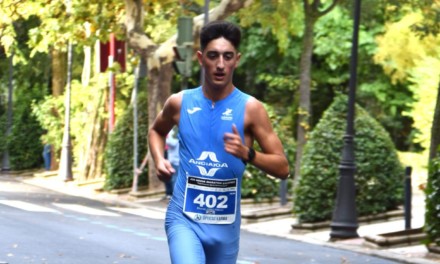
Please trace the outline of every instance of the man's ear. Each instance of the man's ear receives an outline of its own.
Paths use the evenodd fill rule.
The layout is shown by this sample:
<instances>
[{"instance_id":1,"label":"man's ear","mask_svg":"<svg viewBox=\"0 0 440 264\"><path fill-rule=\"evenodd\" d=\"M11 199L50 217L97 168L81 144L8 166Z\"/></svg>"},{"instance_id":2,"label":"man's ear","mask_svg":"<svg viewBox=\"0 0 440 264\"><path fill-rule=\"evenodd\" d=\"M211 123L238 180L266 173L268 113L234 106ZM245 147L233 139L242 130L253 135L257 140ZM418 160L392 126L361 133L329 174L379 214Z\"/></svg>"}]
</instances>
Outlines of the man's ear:
<instances>
[{"instance_id":1,"label":"man's ear","mask_svg":"<svg viewBox=\"0 0 440 264\"><path fill-rule=\"evenodd\" d=\"M238 67L240 61L241 55L241 53L237 53L237 59L235 64L235 68Z\"/></svg>"},{"instance_id":2,"label":"man's ear","mask_svg":"<svg viewBox=\"0 0 440 264\"><path fill-rule=\"evenodd\" d=\"M203 55L202 51L197 51L197 56L199 63L200 66L202 66L202 61Z\"/></svg>"}]
</instances>

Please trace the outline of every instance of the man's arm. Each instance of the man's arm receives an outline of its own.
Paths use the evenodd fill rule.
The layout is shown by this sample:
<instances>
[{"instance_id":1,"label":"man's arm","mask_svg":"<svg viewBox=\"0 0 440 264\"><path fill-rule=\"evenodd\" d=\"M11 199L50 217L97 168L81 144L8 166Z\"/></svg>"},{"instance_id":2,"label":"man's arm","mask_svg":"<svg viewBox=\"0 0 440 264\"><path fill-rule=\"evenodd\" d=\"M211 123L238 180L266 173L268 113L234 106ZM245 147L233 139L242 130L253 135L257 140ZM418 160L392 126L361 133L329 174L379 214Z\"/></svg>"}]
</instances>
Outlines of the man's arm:
<instances>
[{"instance_id":1,"label":"man's arm","mask_svg":"<svg viewBox=\"0 0 440 264\"><path fill-rule=\"evenodd\" d=\"M289 174L289 165L283 149L282 143L274 131L268 115L262 103L253 98L246 104L245 119L245 143L242 143L241 139L234 125L232 129L233 133L225 133L225 150L235 156L244 160L248 160L250 147L252 147L254 138L257 141L262 151L255 153L255 157L249 162L266 173L281 179L286 179Z\"/></svg>"},{"instance_id":2,"label":"man's arm","mask_svg":"<svg viewBox=\"0 0 440 264\"><path fill-rule=\"evenodd\" d=\"M158 115L151 126L149 130L148 137L149 149L155 164L157 174L160 180L164 181L168 181L174 173L174 170L170 163L164 157L164 153L166 136L173 127L173 126L178 124L179 117L180 113L180 109L182 97L181 93L177 93L170 96L165 103L163 108Z\"/></svg>"}]
</instances>

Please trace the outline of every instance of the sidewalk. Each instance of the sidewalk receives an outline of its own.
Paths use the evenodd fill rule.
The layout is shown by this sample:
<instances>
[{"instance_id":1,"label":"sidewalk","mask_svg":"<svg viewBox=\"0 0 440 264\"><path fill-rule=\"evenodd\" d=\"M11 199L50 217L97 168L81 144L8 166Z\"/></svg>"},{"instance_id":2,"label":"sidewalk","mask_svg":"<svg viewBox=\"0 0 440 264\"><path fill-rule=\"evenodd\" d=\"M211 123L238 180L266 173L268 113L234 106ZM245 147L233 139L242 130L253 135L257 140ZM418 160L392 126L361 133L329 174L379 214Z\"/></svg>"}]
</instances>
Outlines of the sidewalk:
<instances>
[{"instance_id":1,"label":"sidewalk","mask_svg":"<svg viewBox=\"0 0 440 264\"><path fill-rule=\"evenodd\" d=\"M366 243L365 237L379 235L386 233L404 230L405 224L403 219L390 220L385 222L371 223L367 224L359 223L358 234L360 238L349 239L330 242L329 239L330 230L328 229L307 232L294 230L292 226L296 221L294 217L285 216L281 218L254 223L242 223L242 229L257 233L297 240L329 247L337 248L394 260L403 263L410 263L431 264L440 263L440 254L431 254L422 243L410 246L402 246L389 248L383 247L374 247ZM143 208L148 211L152 212L156 212L156 216L163 217L166 209L167 202L160 199L162 198L141 198L135 199L127 194L115 194L97 191L103 184L99 183L84 185L78 185L75 181L69 182L65 182L57 176L47 177L37 177L29 175L8 175L13 179L34 185L71 195L84 197L101 201L115 206L119 206L137 208ZM412 208L412 221L411 228L417 228L422 227L424 223L424 194L419 190L413 191ZM242 214L257 209L252 205L242 204ZM259 206L258 210L262 210Z\"/></svg>"}]
</instances>

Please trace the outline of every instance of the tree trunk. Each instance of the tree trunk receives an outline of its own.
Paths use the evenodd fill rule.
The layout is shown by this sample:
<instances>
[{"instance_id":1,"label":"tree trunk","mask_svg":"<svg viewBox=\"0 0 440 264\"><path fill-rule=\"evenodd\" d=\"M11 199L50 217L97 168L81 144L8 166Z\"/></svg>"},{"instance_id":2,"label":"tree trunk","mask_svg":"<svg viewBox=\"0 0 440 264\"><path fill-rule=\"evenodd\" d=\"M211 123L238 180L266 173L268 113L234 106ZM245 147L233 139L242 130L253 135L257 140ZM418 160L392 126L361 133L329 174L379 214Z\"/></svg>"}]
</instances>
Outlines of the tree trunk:
<instances>
[{"instance_id":1,"label":"tree trunk","mask_svg":"<svg viewBox=\"0 0 440 264\"><path fill-rule=\"evenodd\" d=\"M158 67L153 67L148 70L148 77L149 75L148 84L148 121L149 127L153 123L156 116L159 110L160 110L158 104L160 100L160 92L159 88L160 80L160 73L161 69L159 65ZM150 155L150 159L148 161L148 179L149 177L148 185L148 189L152 191L156 191L160 190L164 188L163 184L156 175L156 171L153 160ZM153 64L152 63L150 58L149 65Z\"/></svg>"},{"instance_id":2,"label":"tree trunk","mask_svg":"<svg viewBox=\"0 0 440 264\"><path fill-rule=\"evenodd\" d=\"M306 136L310 126L309 121L311 113L311 98L311 69L314 38L314 26L316 21L310 13L310 11L306 11L310 14L305 14L305 24L304 35L302 43L302 50L300 64L300 76L299 99L299 105L297 115L297 134L295 168L294 182L293 187L296 187L300 179L300 169L303 150L306 143Z\"/></svg>"},{"instance_id":3,"label":"tree trunk","mask_svg":"<svg viewBox=\"0 0 440 264\"><path fill-rule=\"evenodd\" d=\"M159 97L160 101L159 100L160 108L162 108L162 107L169 96L170 96L171 92L171 86L173 75L174 70L173 69L172 63L168 62L163 62L165 63L161 63L159 87L160 91Z\"/></svg>"},{"instance_id":4,"label":"tree trunk","mask_svg":"<svg viewBox=\"0 0 440 264\"><path fill-rule=\"evenodd\" d=\"M168 62L164 59L159 59L160 66L151 70L149 75L150 79L149 80L148 93L150 96L148 97L149 103L149 111L148 118L149 124L152 124L159 111L161 110L167 98L170 96L173 73L172 63ZM148 189L151 191L157 191L163 189L164 187L163 183L157 178L153 160L150 155L150 159L148 160L149 168L148 174L149 180L149 184Z\"/></svg>"},{"instance_id":5,"label":"tree trunk","mask_svg":"<svg viewBox=\"0 0 440 264\"><path fill-rule=\"evenodd\" d=\"M299 104L297 116L297 144L296 148L295 171L293 186L294 189L298 185L301 175L300 176L301 161L304 147L307 140L307 133L310 129L310 117L312 113L311 106L311 79L312 61L314 38L314 27L318 19L332 10L337 4L339 0L333 0L328 7L322 10L321 1L317 0L311 1L307 0L303 0L304 16L305 27L302 45L302 51L300 63L300 77L299 100Z\"/></svg>"},{"instance_id":6,"label":"tree trunk","mask_svg":"<svg viewBox=\"0 0 440 264\"><path fill-rule=\"evenodd\" d=\"M67 53L54 49L53 48L51 52L52 74L52 82L51 80L52 88L52 96L57 97L62 95L65 89L67 78ZM51 151L51 170L57 170L59 167L59 160L60 154L58 151L57 154L52 146ZM58 109L52 109L52 114L56 117L62 118L58 111Z\"/></svg>"},{"instance_id":7,"label":"tree trunk","mask_svg":"<svg viewBox=\"0 0 440 264\"><path fill-rule=\"evenodd\" d=\"M59 51L60 50L53 49L52 52L52 94L55 98L63 94L66 85L67 77L67 54L68 53Z\"/></svg>"},{"instance_id":8,"label":"tree trunk","mask_svg":"<svg viewBox=\"0 0 440 264\"><path fill-rule=\"evenodd\" d=\"M439 84L437 94L436 106L434 111L434 115L432 124L431 133L431 138L429 154L429 160L433 159L436 155L440 146L440 82Z\"/></svg>"},{"instance_id":9,"label":"tree trunk","mask_svg":"<svg viewBox=\"0 0 440 264\"><path fill-rule=\"evenodd\" d=\"M103 167L103 154L104 152L108 134L105 128L106 120L101 114L103 108L105 107L108 89L104 89L97 94L95 103L92 107L89 123L90 125L87 137L86 135L87 141L84 147L83 153L80 157L84 157L78 162L80 170L80 181L84 182L101 178L103 173L102 169Z\"/></svg>"}]
</instances>

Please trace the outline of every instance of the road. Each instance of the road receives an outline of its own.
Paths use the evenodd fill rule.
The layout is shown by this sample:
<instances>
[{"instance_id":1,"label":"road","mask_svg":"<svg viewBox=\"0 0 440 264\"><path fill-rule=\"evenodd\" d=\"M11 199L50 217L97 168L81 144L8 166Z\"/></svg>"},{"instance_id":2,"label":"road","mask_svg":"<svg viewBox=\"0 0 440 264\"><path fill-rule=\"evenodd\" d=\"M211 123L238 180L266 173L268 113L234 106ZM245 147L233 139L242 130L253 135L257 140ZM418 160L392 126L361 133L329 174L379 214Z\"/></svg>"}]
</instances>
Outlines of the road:
<instances>
[{"instance_id":1,"label":"road","mask_svg":"<svg viewBox=\"0 0 440 264\"><path fill-rule=\"evenodd\" d=\"M8 176L0 176L0 264L15 264L30 263L53 264L102 264L123 263L165 264L170 263L165 233L163 229L163 213L142 208L117 207L94 200L76 196L72 196L19 182ZM304 263L358 263L389 264L398 262L323 246L282 238L258 234L242 230L239 264L281 264Z\"/></svg>"}]
</instances>

